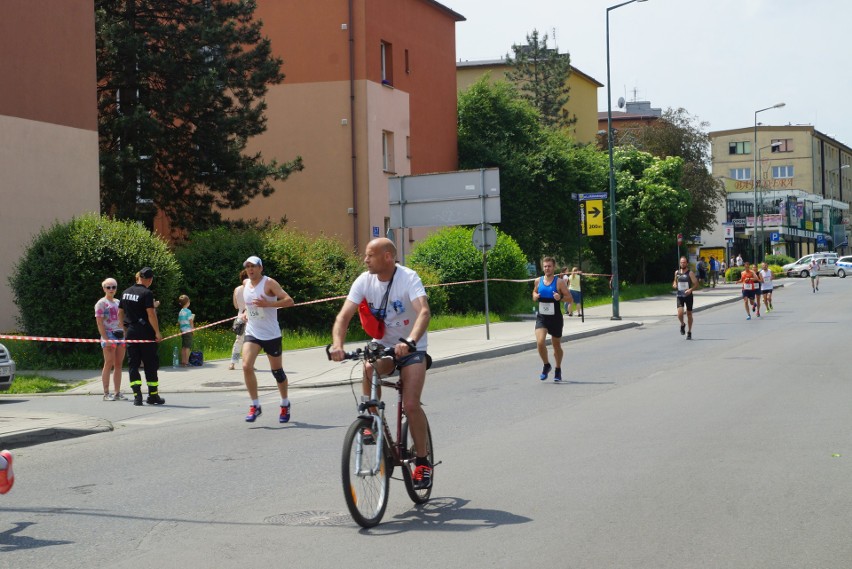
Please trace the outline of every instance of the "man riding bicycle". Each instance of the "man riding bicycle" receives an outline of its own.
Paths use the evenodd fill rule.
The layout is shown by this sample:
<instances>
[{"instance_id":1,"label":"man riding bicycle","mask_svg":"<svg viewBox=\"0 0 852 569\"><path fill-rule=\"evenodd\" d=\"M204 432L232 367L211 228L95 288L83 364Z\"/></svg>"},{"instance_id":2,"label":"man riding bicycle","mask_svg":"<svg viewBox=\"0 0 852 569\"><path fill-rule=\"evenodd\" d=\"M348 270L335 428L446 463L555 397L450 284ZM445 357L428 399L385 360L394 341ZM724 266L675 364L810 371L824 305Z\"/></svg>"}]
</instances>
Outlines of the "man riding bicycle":
<instances>
[{"instance_id":1,"label":"man riding bicycle","mask_svg":"<svg viewBox=\"0 0 852 569\"><path fill-rule=\"evenodd\" d=\"M362 320L372 318L378 321L378 326L364 326L373 339L388 348L394 348L395 358L385 358L376 362L376 368L380 375L389 375L398 366L403 386L403 405L416 450L416 459L413 477L415 489L423 489L431 487L432 467L427 458L427 422L420 403L427 367L427 329L431 314L425 289L417 272L396 263L396 247L390 239L380 238L367 243L364 262L368 268L353 283L342 308L336 318L332 332L332 344L329 354L333 361L343 361L345 354L343 346L350 321L361 310ZM369 396L372 365L367 363L364 370L363 393Z\"/></svg>"}]
</instances>

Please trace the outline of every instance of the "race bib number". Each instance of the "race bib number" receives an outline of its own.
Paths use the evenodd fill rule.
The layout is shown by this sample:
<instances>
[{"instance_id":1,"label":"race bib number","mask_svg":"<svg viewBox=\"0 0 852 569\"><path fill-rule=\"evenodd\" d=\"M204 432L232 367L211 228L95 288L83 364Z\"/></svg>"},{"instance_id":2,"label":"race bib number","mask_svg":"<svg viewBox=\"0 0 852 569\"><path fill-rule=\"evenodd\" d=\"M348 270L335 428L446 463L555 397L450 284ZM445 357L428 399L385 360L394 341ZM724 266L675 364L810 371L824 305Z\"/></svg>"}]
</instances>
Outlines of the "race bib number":
<instances>
[{"instance_id":1,"label":"race bib number","mask_svg":"<svg viewBox=\"0 0 852 569\"><path fill-rule=\"evenodd\" d=\"M256 320L260 320L265 318L265 314L264 310L260 307L252 305L246 306L246 311L249 319Z\"/></svg>"},{"instance_id":2,"label":"race bib number","mask_svg":"<svg viewBox=\"0 0 852 569\"><path fill-rule=\"evenodd\" d=\"M678 281L677 286L677 290L680 292L685 292L689 287L689 283L684 281Z\"/></svg>"},{"instance_id":3,"label":"race bib number","mask_svg":"<svg viewBox=\"0 0 852 569\"><path fill-rule=\"evenodd\" d=\"M549 303L539 302L539 315L555 315L555 303Z\"/></svg>"},{"instance_id":4,"label":"race bib number","mask_svg":"<svg viewBox=\"0 0 852 569\"><path fill-rule=\"evenodd\" d=\"M746 290L753 290L754 288L754 284L752 283L744 283L743 287L745 291Z\"/></svg>"}]
</instances>

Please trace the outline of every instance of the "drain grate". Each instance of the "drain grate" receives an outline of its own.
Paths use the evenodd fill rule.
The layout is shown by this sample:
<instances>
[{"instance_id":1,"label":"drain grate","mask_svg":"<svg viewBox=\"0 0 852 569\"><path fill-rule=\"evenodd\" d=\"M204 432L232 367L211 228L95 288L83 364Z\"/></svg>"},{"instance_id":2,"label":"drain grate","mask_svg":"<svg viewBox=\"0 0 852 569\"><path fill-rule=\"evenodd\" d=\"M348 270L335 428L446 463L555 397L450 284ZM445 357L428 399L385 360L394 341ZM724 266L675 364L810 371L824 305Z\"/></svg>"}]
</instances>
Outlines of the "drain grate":
<instances>
[{"instance_id":1,"label":"drain grate","mask_svg":"<svg viewBox=\"0 0 852 569\"><path fill-rule=\"evenodd\" d=\"M349 515L338 512L316 511L305 511L301 512L287 513L268 517L263 522L274 525L295 526L341 526L350 525L354 523Z\"/></svg>"},{"instance_id":2,"label":"drain grate","mask_svg":"<svg viewBox=\"0 0 852 569\"><path fill-rule=\"evenodd\" d=\"M240 382L220 381L222 382L210 382L202 384L203 387L213 388L218 387L235 387L244 386L244 383Z\"/></svg>"}]
</instances>

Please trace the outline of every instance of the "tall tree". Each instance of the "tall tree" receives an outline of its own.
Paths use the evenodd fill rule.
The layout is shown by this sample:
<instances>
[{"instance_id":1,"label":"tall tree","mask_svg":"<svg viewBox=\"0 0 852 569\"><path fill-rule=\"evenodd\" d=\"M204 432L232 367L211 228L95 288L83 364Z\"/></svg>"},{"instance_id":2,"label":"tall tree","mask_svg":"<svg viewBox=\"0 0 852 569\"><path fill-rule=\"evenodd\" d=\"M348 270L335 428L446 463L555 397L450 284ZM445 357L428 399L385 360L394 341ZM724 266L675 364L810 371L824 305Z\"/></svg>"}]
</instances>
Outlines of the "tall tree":
<instances>
[{"instance_id":1,"label":"tall tree","mask_svg":"<svg viewBox=\"0 0 852 569\"><path fill-rule=\"evenodd\" d=\"M669 251L674 251L677 233L681 232L691 205L690 192L681 186L683 160L678 157L659 158L630 146L622 146L615 149L616 179L616 204L617 216L619 273L622 280L636 282L644 282L646 265L655 261ZM607 260L602 266L610 266L610 244L608 239L590 239L590 246L598 260ZM611 214L607 201L607 218Z\"/></svg>"},{"instance_id":2,"label":"tall tree","mask_svg":"<svg viewBox=\"0 0 852 569\"><path fill-rule=\"evenodd\" d=\"M513 45L514 59L507 54L506 61L513 69L507 73L507 78L517 86L523 98L530 102L540 113L540 119L544 125L568 128L577 122L576 116L571 116L565 107L570 97L568 81L571 72L570 57L568 53L558 54L558 48L548 48L548 34L539 37L539 32L535 29L526 37L527 43L523 45Z\"/></svg>"},{"instance_id":3,"label":"tall tree","mask_svg":"<svg viewBox=\"0 0 852 569\"><path fill-rule=\"evenodd\" d=\"M266 161L260 153L245 153L250 138L266 131L265 96L270 85L282 82L281 60L272 56L269 40L261 35L261 22L255 19L256 0L95 0L102 211L121 219L134 219L150 223L156 210L164 211L175 228L204 228L220 220L218 209L238 209L258 195L269 196L273 191L272 181L285 179L293 172L302 169L301 157L284 163Z\"/></svg>"},{"instance_id":4,"label":"tall tree","mask_svg":"<svg viewBox=\"0 0 852 569\"><path fill-rule=\"evenodd\" d=\"M708 166L711 162L709 136L705 131L709 123L699 121L682 108L674 109L668 108L660 119L638 130L634 143L637 148L663 158L673 156L681 157L684 163L680 185L688 190L691 197L691 206L686 215L682 232L686 235L694 235L703 230L711 230L716 222L716 211L725 205L725 193L723 184L712 176Z\"/></svg>"},{"instance_id":5,"label":"tall tree","mask_svg":"<svg viewBox=\"0 0 852 569\"><path fill-rule=\"evenodd\" d=\"M606 183L605 155L594 150L575 147L563 132L541 126L537 110L521 98L513 85L504 81L490 84L488 77L484 77L459 96L458 115L459 164L462 169L496 167L500 168L501 198L501 230L512 236L530 259L536 262L543 254L551 254L564 259L575 256L576 243L577 203L571 200L571 192L602 191Z\"/></svg>"}]
</instances>

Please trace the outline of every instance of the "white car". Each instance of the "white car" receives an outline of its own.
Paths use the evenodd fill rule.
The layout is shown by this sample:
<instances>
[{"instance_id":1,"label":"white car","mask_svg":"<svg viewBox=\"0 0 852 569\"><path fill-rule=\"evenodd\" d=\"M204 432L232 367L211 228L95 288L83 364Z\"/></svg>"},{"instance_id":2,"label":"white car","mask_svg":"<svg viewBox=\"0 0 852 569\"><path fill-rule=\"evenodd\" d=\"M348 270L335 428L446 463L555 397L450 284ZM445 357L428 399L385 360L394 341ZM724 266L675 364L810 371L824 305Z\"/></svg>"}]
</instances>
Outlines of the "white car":
<instances>
[{"instance_id":1,"label":"white car","mask_svg":"<svg viewBox=\"0 0 852 569\"><path fill-rule=\"evenodd\" d=\"M837 253L816 253L807 255L792 263L783 266L784 274L789 277L796 276L806 278L810 276L810 263L815 256L820 262L819 275L835 275L835 264L837 260Z\"/></svg>"},{"instance_id":2,"label":"white car","mask_svg":"<svg viewBox=\"0 0 852 569\"><path fill-rule=\"evenodd\" d=\"M845 278L847 274L852 274L852 256L845 256L838 259L835 266L835 275L841 278Z\"/></svg>"},{"instance_id":3,"label":"white car","mask_svg":"<svg viewBox=\"0 0 852 569\"><path fill-rule=\"evenodd\" d=\"M10 354L6 347L2 344L0 344L0 391L8 391L10 388L14 380L16 369L16 364L11 358Z\"/></svg>"}]
</instances>

